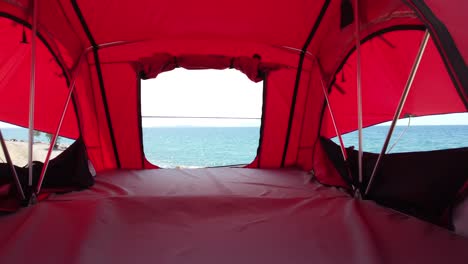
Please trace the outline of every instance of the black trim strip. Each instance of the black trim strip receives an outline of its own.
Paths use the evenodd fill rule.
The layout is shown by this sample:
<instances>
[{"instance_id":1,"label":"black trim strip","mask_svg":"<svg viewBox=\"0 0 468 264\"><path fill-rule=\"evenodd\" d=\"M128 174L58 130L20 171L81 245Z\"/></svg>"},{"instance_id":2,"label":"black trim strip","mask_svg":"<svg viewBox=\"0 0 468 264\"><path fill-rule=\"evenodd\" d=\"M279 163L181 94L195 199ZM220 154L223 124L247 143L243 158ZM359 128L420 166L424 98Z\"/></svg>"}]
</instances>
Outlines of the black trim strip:
<instances>
[{"instance_id":1,"label":"black trim strip","mask_svg":"<svg viewBox=\"0 0 468 264\"><path fill-rule=\"evenodd\" d=\"M145 167L145 157L143 141L143 134L142 121L141 102L141 79L138 73L137 74L136 78L137 82L137 105L138 125L140 139L140 143L141 161L141 168L144 169Z\"/></svg>"},{"instance_id":2,"label":"black trim strip","mask_svg":"<svg viewBox=\"0 0 468 264\"><path fill-rule=\"evenodd\" d=\"M453 39L450 33L444 24L437 18L429 7L422 0L403 0L406 4L415 11L418 16L425 24L431 33L432 38L446 66L447 70L458 93L467 110L468 110L468 68Z\"/></svg>"},{"instance_id":3,"label":"black trim strip","mask_svg":"<svg viewBox=\"0 0 468 264\"><path fill-rule=\"evenodd\" d=\"M98 46L93 37L81 11L81 10L78 5L77 0L71 0L71 3L76 14L85 33L93 48L97 49L98 47Z\"/></svg>"},{"instance_id":4,"label":"black trim strip","mask_svg":"<svg viewBox=\"0 0 468 264\"><path fill-rule=\"evenodd\" d=\"M121 168L121 165L117 149L113 127L111 121L111 120L108 103L106 93L105 94L104 82L102 72L99 61L98 50L93 48L93 52L94 58L96 65L95 65L99 83L101 95L106 116L107 123L111 140L113 146L113 150L116 162L117 168Z\"/></svg>"},{"instance_id":5,"label":"black trim strip","mask_svg":"<svg viewBox=\"0 0 468 264\"><path fill-rule=\"evenodd\" d=\"M36 35L41 41L45 46L53 57L57 64L61 69L62 71L62 75L64 76L67 88L67 90L70 86L70 80L66 70L66 68L59 59L59 58L50 45L39 31L37 31ZM11 20L26 27L31 30L32 30L32 25L28 22L20 18L4 12L0 12L0 17L6 18ZM78 114L77 105L74 97L75 93L73 91L72 102L73 106L79 134L79 138L80 138L82 134L80 117Z\"/></svg>"},{"instance_id":6,"label":"black trim strip","mask_svg":"<svg viewBox=\"0 0 468 264\"><path fill-rule=\"evenodd\" d=\"M316 159L315 158L317 142L320 140L321 133L323 120L324 115L327 104L326 105L326 101L324 98L323 102L320 117L318 129L317 134L317 136L313 144L313 149L312 160Z\"/></svg>"},{"instance_id":7,"label":"black trim strip","mask_svg":"<svg viewBox=\"0 0 468 264\"><path fill-rule=\"evenodd\" d=\"M71 0L72 5L77 16L93 48L93 52L95 63L96 70L98 77L99 85L100 89L107 122L109 133L110 135L117 168L121 169L121 165L117 149L114 132L111 120L108 104L107 97L105 91L104 82L98 54L98 46L93 37L88 26L80 9L77 3L77 0Z\"/></svg>"},{"instance_id":8,"label":"black trim strip","mask_svg":"<svg viewBox=\"0 0 468 264\"><path fill-rule=\"evenodd\" d=\"M262 97L263 102L262 103L262 112L260 130L259 140L259 144L257 150L257 168L261 168L261 157L263 140L265 123L266 113L267 96L267 92L268 74L264 74L263 85L263 92Z\"/></svg>"},{"instance_id":9,"label":"black trim strip","mask_svg":"<svg viewBox=\"0 0 468 264\"><path fill-rule=\"evenodd\" d=\"M301 76L302 72L303 64L308 47L318 28L328 8L331 1L329 0L325 0L320 12L305 42L300 54L297 71L293 95L291 105L289 118L287 132L285 140L283 154L281 163L281 167L285 167L285 162L289 145L290 136L295 112L296 101L300 83Z\"/></svg>"},{"instance_id":10,"label":"black trim strip","mask_svg":"<svg viewBox=\"0 0 468 264\"><path fill-rule=\"evenodd\" d=\"M310 93L312 82L313 76L312 72L310 72L308 77L309 79L308 81L306 93L304 107L302 111L304 114L301 123L301 125L299 133L299 139L301 142L303 135L303 131L306 118L307 107ZM303 148L302 149L301 144L299 144L297 151L295 163L297 163L300 152Z\"/></svg>"}]
</instances>

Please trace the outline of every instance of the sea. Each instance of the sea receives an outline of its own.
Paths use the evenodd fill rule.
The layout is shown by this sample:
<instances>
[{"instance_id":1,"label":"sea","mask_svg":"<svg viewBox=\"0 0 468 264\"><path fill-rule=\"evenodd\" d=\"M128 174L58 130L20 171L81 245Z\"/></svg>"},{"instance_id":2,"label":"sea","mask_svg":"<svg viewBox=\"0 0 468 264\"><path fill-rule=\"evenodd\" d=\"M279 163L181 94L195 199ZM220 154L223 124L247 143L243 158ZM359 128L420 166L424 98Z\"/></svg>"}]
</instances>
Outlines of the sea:
<instances>
[{"instance_id":1,"label":"sea","mask_svg":"<svg viewBox=\"0 0 468 264\"><path fill-rule=\"evenodd\" d=\"M146 158L152 163L162 167L186 167L190 168L235 165L249 163L256 157L259 140L259 127L149 127L143 129L143 142ZM390 153L434 150L464 147L468 147L468 126L400 126L396 127L389 145ZM363 129L363 147L364 151L379 153L381 149L389 128L388 126L375 126ZM9 140L28 141L28 131L23 128L1 128L5 139ZM358 133L356 131L343 135L343 140L346 146L358 146ZM47 137L42 133L34 141L48 142ZM71 144L73 140L61 137L60 144ZM334 142L338 142L337 138L333 138Z\"/></svg>"},{"instance_id":2,"label":"sea","mask_svg":"<svg viewBox=\"0 0 468 264\"><path fill-rule=\"evenodd\" d=\"M259 140L260 131L259 127L157 127L143 128L143 140L144 150L146 158L154 164L163 167L173 167L177 166L194 168L245 164L250 163L256 157Z\"/></svg>"},{"instance_id":3,"label":"sea","mask_svg":"<svg viewBox=\"0 0 468 264\"><path fill-rule=\"evenodd\" d=\"M466 147L468 147L468 126L464 125L460 126L454 125L442 126L423 126L419 125L417 126L396 126L387 149L387 153L395 153L419 151L426 151ZM380 153L381 151L389 130L389 126L374 126L363 129L363 150L367 152ZM353 146L358 149L358 132L356 131L343 135L343 140L346 147ZM333 141L338 143L336 136Z\"/></svg>"}]
</instances>

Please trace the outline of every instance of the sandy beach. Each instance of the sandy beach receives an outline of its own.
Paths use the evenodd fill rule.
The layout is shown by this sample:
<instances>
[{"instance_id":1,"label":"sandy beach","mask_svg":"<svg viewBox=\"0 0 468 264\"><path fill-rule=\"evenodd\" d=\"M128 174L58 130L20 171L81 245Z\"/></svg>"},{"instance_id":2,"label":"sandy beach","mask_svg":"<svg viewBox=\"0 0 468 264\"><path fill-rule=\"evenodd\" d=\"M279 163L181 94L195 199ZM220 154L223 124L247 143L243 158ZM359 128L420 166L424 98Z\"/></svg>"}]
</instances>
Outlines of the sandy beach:
<instances>
[{"instance_id":1,"label":"sandy beach","mask_svg":"<svg viewBox=\"0 0 468 264\"><path fill-rule=\"evenodd\" d=\"M28 161L28 143L19 141L6 141L7 148L12 160L14 164L21 167L27 165ZM44 162L49 148L49 143L35 142L33 146L33 160L36 161ZM63 151L68 146L60 145L58 149L52 151L51 158L55 157ZM1 147L0 150L0 162L6 163L5 156Z\"/></svg>"}]
</instances>

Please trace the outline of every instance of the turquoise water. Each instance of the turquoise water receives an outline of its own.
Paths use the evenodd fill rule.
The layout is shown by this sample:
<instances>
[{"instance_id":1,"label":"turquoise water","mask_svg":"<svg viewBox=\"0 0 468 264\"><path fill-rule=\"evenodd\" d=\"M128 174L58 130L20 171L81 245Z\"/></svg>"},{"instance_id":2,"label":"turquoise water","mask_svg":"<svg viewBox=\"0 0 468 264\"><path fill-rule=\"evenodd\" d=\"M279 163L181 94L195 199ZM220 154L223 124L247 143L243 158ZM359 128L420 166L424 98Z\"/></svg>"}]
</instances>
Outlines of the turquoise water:
<instances>
[{"instance_id":1,"label":"turquoise water","mask_svg":"<svg viewBox=\"0 0 468 264\"><path fill-rule=\"evenodd\" d=\"M184 166L193 167L216 166L236 164L248 164L255 158L259 139L259 127L242 128L222 127L198 127L178 128L172 127L170 128L143 128L145 156L153 163L165 167ZM452 148L464 147L468 146L468 126L410 126L392 150L392 153L400 152L423 151ZM363 130L364 151L375 152L380 152L388 130L389 126L374 126ZM343 136L346 146L357 146L358 142L357 132L353 132ZM406 127L398 126L395 130L389 148L391 147L395 140Z\"/></svg>"},{"instance_id":2,"label":"turquoise water","mask_svg":"<svg viewBox=\"0 0 468 264\"><path fill-rule=\"evenodd\" d=\"M468 147L468 126L412 126L408 127L404 126L397 126L392 136L388 149L389 150L393 144L404 130L407 129L395 146L390 153L418 151L424 151L464 147ZM376 126L363 129L363 147L364 151L380 153L389 128L388 126ZM358 132L356 131L343 135L343 140L346 147L353 146L358 147ZM338 138L332 139L338 144Z\"/></svg>"},{"instance_id":3,"label":"turquoise water","mask_svg":"<svg viewBox=\"0 0 468 264\"><path fill-rule=\"evenodd\" d=\"M143 128L144 151L148 160L157 165L164 167L182 166L187 167L197 167L218 166L250 163L256 156L259 139L259 127L161 127L157 128ZM411 126L406 132L396 146L392 149L392 153L399 152L422 151L462 147L468 147L468 126ZM374 126L363 130L364 150L371 152L380 152L383 143L389 126ZM2 128L5 139L13 139L27 141L28 134L26 129L16 128ZM357 131L342 136L346 146L358 146ZM389 149L402 131L407 127L396 127ZM43 135L34 139L38 141L47 142L47 138ZM61 139L62 144L71 144L73 140Z\"/></svg>"},{"instance_id":4,"label":"turquoise water","mask_svg":"<svg viewBox=\"0 0 468 264\"><path fill-rule=\"evenodd\" d=\"M249 164L256 156L259 139L259 127L166 127L160 128L143 128L143 137L145 154L148 160L154 164L164 167L173 167L177 166L192 167L199 167L220 166L238 164Z\"/></svg>"},{"instance_id":5,"label":"turquoise water","mask_svg":"<svg viewBox=\"0 0 468 264\"><path fill-rule=\"evenodd\" d=\"M240 127L236 128L228 127L172 127L168 128L143 128L145 154L148 160L155 164L164 167L184 166L189 167L217 166L249 163L255 158L259 140L259 127ZM392 150L392 153L399 152L424 151L442 149L464 147L468 146L468 126L410 126ZM374 126L363 130L364 151L375 152L380 152L389 127L385 126ZM343 136L346 146L357 146L358 142L357 132L352 132ZM389 149L395 140L406 127L399 126L395 129Z\"/></svg>"}]
</instances>

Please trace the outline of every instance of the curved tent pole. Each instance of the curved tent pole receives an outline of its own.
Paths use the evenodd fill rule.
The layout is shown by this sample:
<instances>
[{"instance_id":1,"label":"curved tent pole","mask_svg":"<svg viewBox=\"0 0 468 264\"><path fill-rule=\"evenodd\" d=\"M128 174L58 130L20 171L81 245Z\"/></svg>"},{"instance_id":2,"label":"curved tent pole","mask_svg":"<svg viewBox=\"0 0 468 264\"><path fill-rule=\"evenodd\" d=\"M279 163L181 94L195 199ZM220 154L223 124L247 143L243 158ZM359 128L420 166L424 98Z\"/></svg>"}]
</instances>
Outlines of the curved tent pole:
<instances>
[{"instance_id":1,"label":"curved tent pole","mask_svg":"<svg viewBox=\"0 0 468 264\"><path fill-rule=\"evenodd\" d=\"M396 125L397 120L399 119L411 87L418 69L423 55L428 42L430 38L430 34L428 30L426 30L422 41L420 45L419 50L416 57L410 73L396 110L390 127L388 133L381 151L376 162L368 184L366 188L365 195L367 195L371 187L377 171L381 162L382 157L385 155L387 149L393 132Z\"/></svg>"},{"instance_id":2,"label":"curved tent pole","mask_svg":"<svg viewBox=\"0 0 468 264\"><path fill-rule=\"evenodd\" d=\"M388 151L386 151L386 154L389 154L393 149L399 142L400 140L410 127L411 125L411 115L408 116L408 121L407 125L403 131L402 131L398 137L394 142Z\"/></svg>"},{"instance_id":3,"label":"curved tent pole","mask_svg":"<svg viewBox=\"0 0 468 264\"><path fill-rule=\"evenodd\" d=\"M77 77L79 73L81 66L87 54L91 49L87 48L82 54L79 59L72 76L72 80L70 84L68 95L64 105L62 113L58 124L52 139L44 162L36 189L36 194L39 194L41 189L46 172L49 164L50 158L52 151L57 139L67 111L69 103L71 100L75 86Z\"/></svg>"},{"instance_id":4,"label":"curved tent pole","mask_svg":"<svg viewBox=\"0 0 468 264\"><path fill-rule=\"evenodd\" d=\"M356 51L356 58L357 90L357 104L358 126L358 143L359 147L358 156L358 173L359 185L356 191L356 196L361 197L360 190L362 188L363 174L363 166L362 162L363 152L363 140L362 131L363 127L362 98L361 75L361 64L360 29L359 4L359 0L354 0L354 11L355 29Z\"/></svg>"},{"instance_id":5,"label":"curved tent pole","mask_svg":"<svg viewBox=\"0 0 468 264\"><path fill-rule=\"evenodd\" d=\"M36 58L36 46L37 24L37 0L31 0L32 6L32 25L31 48L31 66L30 87L29 110L29 131L28 154L28 167L29 171L28 178L28 186L32 195L33 173L33 167L32 163L33 155L34 128L34 114L35 92L35 80Z\"/></svg>"}]
</instances>

